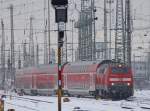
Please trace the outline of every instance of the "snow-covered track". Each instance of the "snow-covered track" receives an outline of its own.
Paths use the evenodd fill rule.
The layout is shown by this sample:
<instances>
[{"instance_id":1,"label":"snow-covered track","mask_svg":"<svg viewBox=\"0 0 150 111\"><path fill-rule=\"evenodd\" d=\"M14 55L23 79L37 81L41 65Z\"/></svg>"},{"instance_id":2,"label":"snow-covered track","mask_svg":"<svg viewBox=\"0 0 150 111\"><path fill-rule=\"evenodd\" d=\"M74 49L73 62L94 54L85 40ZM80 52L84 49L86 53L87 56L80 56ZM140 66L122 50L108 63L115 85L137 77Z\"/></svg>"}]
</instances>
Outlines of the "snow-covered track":
<instances>
[{"instance_id":1,"label":"snow-covered track","mask_svg":"<svg viewBox=\"0 0 150 111\"><path fill-rule=\"evenodd\" d=\"M135 109L136 107L140 107L142 109L150 109L150 99L149 98L139 97L131 97L123 101L122 102L120 106L123 108L128 109Z\"/></svg>"},{"instance_id":2,"label":"snow-covered track","mask_svg":"<svg viewBox=\"0 0 150 111\"><path fill-rule=\"evenodd\" d=\"M40 111L38 110L28 106L16 104L11 103L7 102L5 102L5 103L10 105L19 107L25 109L35 111Z\"/></svg>"},{"instance_id":3,"label":"snow-covered track","mask_svg":"<svg viewBox=\"0 0 150 111\"><path fill-rule=\"evenodd\" d=\"M7 94L0 94L1 95L5 96L6 97L17 99L17 100L28 101L35 103L40 103L38 102L47 103L53 103L53 102L41 100L35 99L31 98L33 99L30 98L19 96Z\"/></svg>"}]
</instances>

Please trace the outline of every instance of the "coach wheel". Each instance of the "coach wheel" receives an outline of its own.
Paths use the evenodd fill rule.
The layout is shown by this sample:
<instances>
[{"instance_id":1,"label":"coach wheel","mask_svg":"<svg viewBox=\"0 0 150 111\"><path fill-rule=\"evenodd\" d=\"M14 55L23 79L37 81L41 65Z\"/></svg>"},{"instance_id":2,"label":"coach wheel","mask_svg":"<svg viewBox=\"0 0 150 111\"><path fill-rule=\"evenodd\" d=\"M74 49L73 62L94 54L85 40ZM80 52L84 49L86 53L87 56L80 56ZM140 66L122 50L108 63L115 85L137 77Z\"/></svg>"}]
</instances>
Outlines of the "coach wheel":
<instances>
[{"instance_id":1,"label":"coach wheel","mask_svg":"<svg viewBox=\"0 0 150 111\"><path fill-rule=\"evenodd\" d=\"M99 91L100 90L96 90L96 92L95 90L93 94L95 99L99 98L99 94L100 96Z\"/></svg>"},{"instance_id":2,"label":"coach wheel","mask_svg":"<svg viewBox=\"0 0 150 111\"><path fill-rule=\"evenodd\" d=\"M101 90L101 96L100 94L102 100L103 98L104 100L104 92L105 91Z\"/></svg>"},{"instance_id":3,"label":"coach wheel","mask_svg":"<svg viewBox=\"0 0 150 111\"><path fill-rule=\"evenodd\" d=\"M36 90L31 90L31 94L34 96L37 96L38 95L38 91Z\"/></svg>"},{"instance_id":4,"label":"coach wheel","mask_svg":"<svg viewBox=\"0 0 150 111\"><path fill-rule=\"evenodd\" d=\"M107 91L104 91L104 98L107 99L108 98L108 94Z\"/></svg>"},{"instance_id":5,"label":"coach wheel","mask_svg":"<svg viewBox=\"0 0 150 111\"><path fill-rule=\"evenodd\" d=\"M77 98L81 98L81 95L77 95Z\"/></svg>"},{"instance_id":6,"label":"coach wheel","mask_svg":"<svg viewBox=\"0 0 150 111\"><path fill-rule=\"evenodd\" d=\"M18 94L21 96L25 95L25 93L24 89L21 89Z\"/></svg>"},{"instance_id":7,"label":"coach wheel","mask_svg":"<svg viewBox=\"0 0 150 111\"><path fill-rule=\"evenodd\" d=\"M100 95L96 94L95 93L94 97L97 101L100 97Z\"/></svg>"}]
</instances>

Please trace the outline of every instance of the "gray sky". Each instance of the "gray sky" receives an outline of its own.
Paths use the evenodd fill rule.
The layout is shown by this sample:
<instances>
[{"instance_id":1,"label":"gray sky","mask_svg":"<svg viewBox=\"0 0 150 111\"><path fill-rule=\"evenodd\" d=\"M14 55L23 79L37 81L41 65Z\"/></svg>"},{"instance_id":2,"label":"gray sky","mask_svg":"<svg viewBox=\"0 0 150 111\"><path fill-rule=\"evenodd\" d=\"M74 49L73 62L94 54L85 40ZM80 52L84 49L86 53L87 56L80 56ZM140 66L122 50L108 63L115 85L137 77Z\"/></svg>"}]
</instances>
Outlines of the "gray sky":
<instances>
[{"instance_id":1,"label":"gray sky","mask_svg":"<svg viewBox=\"0 0 150 111\"><path fill-rule=\"evenodd\" d=\"M0 5L0 17L4 20L5 28L5 32L7 43L7 48L9 48L10 38L10 12L8 7L12 4L14 5L14 19L15 39L15 45L16 51L18 46L22 41L30 39L29 38L29 19L31 16L35 19L33 20L34 34L34 38L36 43L36 37L38 43L44 43L44 34L42 33L44 28L44 0L1 0ZM150 28L150 0L131 0L132 2L132 16L134 20L133 22L134 30L133 34L132 43L134 53L138 54L139 51L134 50L139 46L141 46L145 48L144 52L145 51L147 51L148 47L148 41L150 41L150 32L149 34ZM97 8L97 13L98 20L96 23L96 30L97 34L96 39L98 41L103 41L103 30L102 32L103 26L103 0L95 0L96 4L96 7L100 7L101 8ZM70 19L75 19L75 21L77 21L80 8L80 0L70 0L69 3L69 14L68 12L69 17L67 26L67 30L71 30L71 26ZM53 30L57 29L54 19L54 10L51 6L51 30ZM57 36L56 32L51 32L51 43L55 45L56 41ZM77 29L73 29L75 30L74 35L74 42L77 43L78 36L77 31ZM70 41L71 43L71 33L72 32L68 31L68 42ZM148 35L147 37L143 37L146 32ZM43 49L43 45L41 44L40 48ZM51 46L55 48L56 48L56 45ZM77 7L76 9L75 7L75 3ZM47 5L46 7L46 11L47 11ZM46 17L47 17L47 13L46 12ZM141 55L141 51L139 54ZM26 29L25 31L23 30Z\"/></svg>"},{"instance_id":2,"label":"gray sky","mask_svg":"<svg viewBox=\"0 0 150 111\"><path fill-rule=\"evenodd\" d=\"M134 21L133 20L134 29L136 29L132 31L134 31L133 34L132 42L133 46L133 51L135 51L134 53L137 55L143 56L142 60L143 58L144 60L144 56L146 56L146 55L145 51L146 52L150 51L149 47L150 43L149 45L150 39L150 0L133 0L132 5L132 7L133 5L132 10L133 8L132 13ZM137 47L142 47L146 49L143 50L137 50ZM145 36L143 35L147 34L147 36Z\"/></svg>"}]
</instances>

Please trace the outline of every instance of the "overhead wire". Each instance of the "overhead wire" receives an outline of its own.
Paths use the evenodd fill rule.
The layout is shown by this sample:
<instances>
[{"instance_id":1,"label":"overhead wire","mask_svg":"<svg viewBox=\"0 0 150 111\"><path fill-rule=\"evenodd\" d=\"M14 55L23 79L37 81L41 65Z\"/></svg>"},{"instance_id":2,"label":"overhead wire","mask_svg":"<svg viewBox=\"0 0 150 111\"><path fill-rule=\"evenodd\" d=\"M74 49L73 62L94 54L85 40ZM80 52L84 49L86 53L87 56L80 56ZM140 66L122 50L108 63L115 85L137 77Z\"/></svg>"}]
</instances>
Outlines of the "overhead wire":
<instances>
[{"instance_id":1,"label":"overhead wire","mask_svg":"<svg viewBox=\"0 0 150 111\"><path fill-rule=\"evenodd\" d=\"M16 12L18 13L13 15L13 16L15 19L13 20L17 21L20 20L16 18L18 17L22 17L20 16L25 15L33 13L38 13L42 11L43 11L44 8L37 9L30 11L24 11L26 10L26 6L27 7L30 5L35 5L35 1L30 1L32 2L17 4L18 5L13 5L15 10L19 8L20 7L24 7L23 11ZM35 35L39 34L44 33L44 29L40 29L37 28L33 29L37 32L34 32L34 36ZM28 31L31 29L27 28L14 28L15 31ZM11 19L9 17L11 16L5 16L2 18L7 19ZM6 31L10 31L12 29L7 28L3 29ZM10 8L8 7L3 7L3 9L7 9L9 11L8 9ZM37 21L42 21L42 18L41 20L39 19L34 19ZM24 19L25 23L28 19ZM56 30L49 30L52 31L58 31ZM23 37L29 37L25 35L27 34L23 34L26 36ZM7 3L10 3L9 0L8 1ZM12 1L16 1L18 0L14 0ZM69 31L71 30L67 30L65 31ZM19 19L22 20L23 22L23 19ZM71 15L73 14L72 12ZM74 11L73 9L72 11ZM76 31L75 33L77 33ZM47 8L46 9L47 11ZM69 14L70 16L70 13Z\"/></svg>"}]
</instances>

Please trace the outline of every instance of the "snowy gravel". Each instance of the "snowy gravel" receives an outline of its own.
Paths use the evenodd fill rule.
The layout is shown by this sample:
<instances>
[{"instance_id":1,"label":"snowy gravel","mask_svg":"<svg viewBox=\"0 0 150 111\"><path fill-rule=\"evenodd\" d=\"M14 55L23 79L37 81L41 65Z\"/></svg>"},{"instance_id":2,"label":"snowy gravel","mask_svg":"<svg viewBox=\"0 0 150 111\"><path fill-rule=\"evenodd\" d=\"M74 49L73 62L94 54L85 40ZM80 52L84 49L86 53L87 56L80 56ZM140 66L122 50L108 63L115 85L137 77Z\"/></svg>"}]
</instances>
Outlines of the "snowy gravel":
<instances>
[{"instance_id":1,"label":"snowy gravel","mask_svg":"<svg viewBox=\"0 0 150 111\"><path fill-rule=\"evenodd\" d=\"M100 100L102 99L97 100L88 98L80 98L70 97L70 102L63 102L62 100L62 111L150 111L150 91L136 91L134 97L127 101L125 100L116 101L108 100ZM5 103L5 111L6 111L11 108L14 109L16 110L14 111L57 111L57 97L53 97L29 96L21 96L24 98L29 98L32 100L17 98L14 97L10 98L6 98ZM41 100L43 101L34 101L31 99ZM44 102L44 101L48 101L49 103Z\"/></svg>"}]
</instances>

